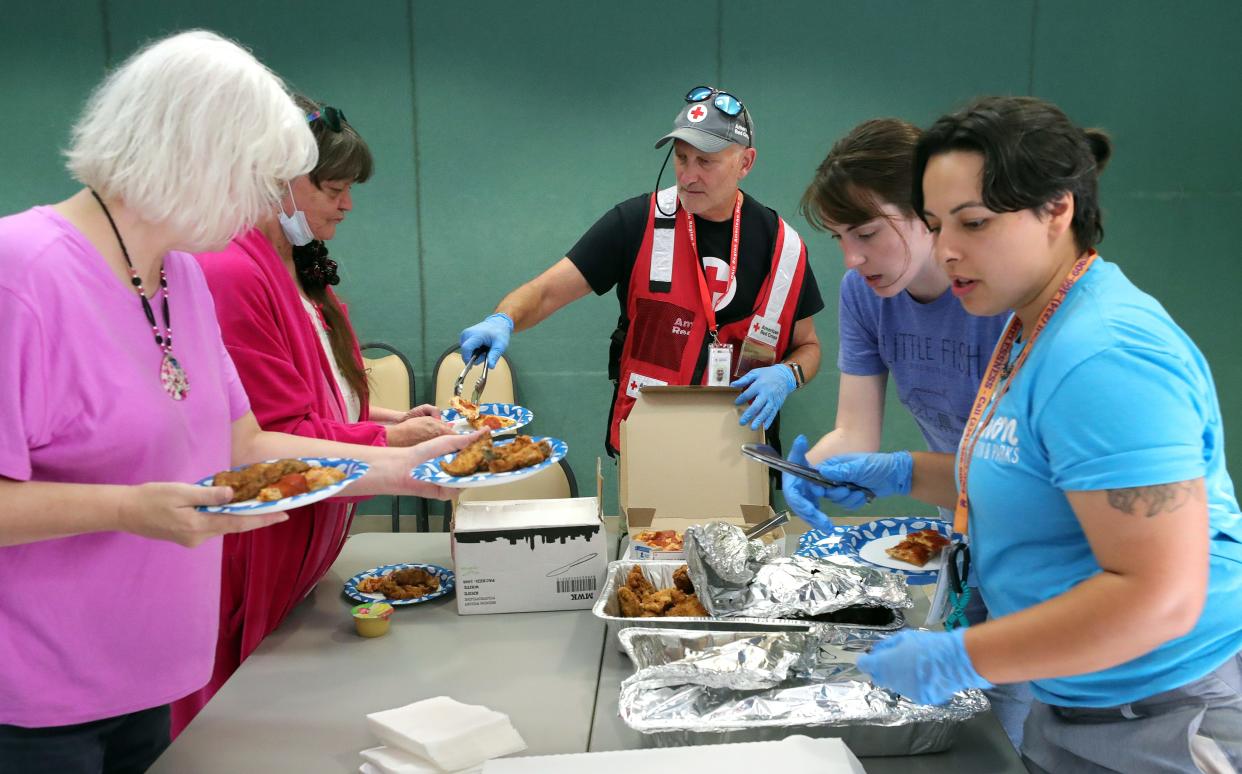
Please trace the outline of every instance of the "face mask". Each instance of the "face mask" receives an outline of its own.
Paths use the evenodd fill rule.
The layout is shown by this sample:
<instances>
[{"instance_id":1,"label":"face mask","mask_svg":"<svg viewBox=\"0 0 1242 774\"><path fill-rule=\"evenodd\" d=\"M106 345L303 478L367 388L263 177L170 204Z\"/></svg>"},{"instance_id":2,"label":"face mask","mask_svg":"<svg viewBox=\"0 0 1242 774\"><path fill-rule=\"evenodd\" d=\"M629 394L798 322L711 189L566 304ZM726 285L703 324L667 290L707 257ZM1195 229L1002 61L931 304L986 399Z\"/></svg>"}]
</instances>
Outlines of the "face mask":
<instances>
[{"instance_id":1,"label":"face mask","mask_svg":"<svg viewBox=\"0 0 1242 774\"><path fill-rule=\"evenodd\" d=\"M304 246L313 240L314 236L308 224L305 213L297 208L290 185L289 190L294 212L292 216L285 215L282 204L279 216L279 223L287 239L295 246Z\"/></svg>"}]
</instances>

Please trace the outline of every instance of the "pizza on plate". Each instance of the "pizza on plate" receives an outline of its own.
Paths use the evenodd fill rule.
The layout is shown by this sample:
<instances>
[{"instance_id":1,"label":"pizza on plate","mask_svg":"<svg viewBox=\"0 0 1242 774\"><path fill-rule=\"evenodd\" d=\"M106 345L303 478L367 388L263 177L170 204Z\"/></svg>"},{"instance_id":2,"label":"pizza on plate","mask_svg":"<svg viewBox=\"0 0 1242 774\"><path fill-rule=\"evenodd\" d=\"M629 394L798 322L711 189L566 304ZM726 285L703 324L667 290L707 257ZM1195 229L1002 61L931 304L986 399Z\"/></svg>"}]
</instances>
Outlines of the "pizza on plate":
<instances>
[{"instance_id":1,"label":"pizza on plate","mask_svg":"<svg viewBox=\"0 0 1242 774\"><path fill-rule=\"evenodd\" d=\"M661 551L675 552L684 550L683 534L674 530L663 530L659 531L645 530L638 533L634 538L635 542L641 543Z\"/></svg>"},{"instance_id":2,"label":"pizza on plate","mask_svg":"<svg viewBox=\"0 0 1242 774\"><path fill-rule=\"evenodd\" d=\"M474 430L497 430L507 428L515 425L517 421L511 418L490 414L481 414L477 405L458 396L454 396L450 401L450 408L458 412Z\"/></svg>"},{"instance_id":3,"label":"pizza on plate","mask_svg":"<svg viewBox=\"0 0 1242 774\"><path fill-rule=\"evenodd\" d=\"M933 528L919 531L908 533L902 541L896 545L886 549L886 553L894 559L921 567L941 552L951 541Z\"/></svg>"}]
</instances>

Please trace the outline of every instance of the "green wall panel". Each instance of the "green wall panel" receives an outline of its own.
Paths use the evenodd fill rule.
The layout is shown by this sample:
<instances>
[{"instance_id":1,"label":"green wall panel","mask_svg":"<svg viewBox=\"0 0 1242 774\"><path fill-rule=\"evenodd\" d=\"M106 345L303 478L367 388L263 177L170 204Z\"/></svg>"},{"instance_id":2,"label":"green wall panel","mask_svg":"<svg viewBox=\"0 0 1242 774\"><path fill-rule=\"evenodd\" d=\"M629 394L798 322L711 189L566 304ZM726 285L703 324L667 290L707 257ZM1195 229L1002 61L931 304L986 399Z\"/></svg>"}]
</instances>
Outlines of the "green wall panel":
<instances>
[{"instance_id":1,"label":"green wall panel","mask_svg":"<svg viewBox=\"0 0 1242 774\"><path fill-rule=\"evenodd\" d=\"M430 398L430 367L463 327L485 316L506 292L558 260L599 215L624 198L652 189L663 155L650 146L668 128L683 91L699 83L719 84L739 95L756 114L759 162L744 188L787 218L806 239L827 307L816 319L825 364L815 382L792 398L785 417L786 441L798 430L815 436L831 428L837 396L836 297L842 270L837 247L797 216L796 201L832 141L865 118L891 114L923 124L981 93L1033 93L1060 103L1077 122L1107 128L1118 144L1103 183L1107 236L1101 251L1162 302L1202 347L1214 369L1229 434L1242 429L1242 383L1232 297L1242 278L1232 227L1242 195L1240 68L1241 6L1231 0L1200 0L1175 6L1157 0L890 2L711 0L625 3L380 0L346 6L321 0L258 0L244 6L169 0L6 3L0 33L0 89L10 116L0 158L8 184L0 188L0 212L11 212L73 192L59 155L83 99L106 70L148 39L189 27L208 27L241 41L297 89L341 107L373 146L376 177L355 191L355 209L331 245L360 336L397 345L416 363L423 399ZM589 490L612 389L605 377L606 339L617 317L616 300L610 296L586 298L514 340L510 353L518 374L519 399L537 413L533 430L567 439L579 481ZM921 445L920 435L890 391L884 440L887 448ZM927 507L906 501L870 506L869 513L925 512ZM615 510L615 468L606 463L606 509Z\"/></svg>"}]
</instances>

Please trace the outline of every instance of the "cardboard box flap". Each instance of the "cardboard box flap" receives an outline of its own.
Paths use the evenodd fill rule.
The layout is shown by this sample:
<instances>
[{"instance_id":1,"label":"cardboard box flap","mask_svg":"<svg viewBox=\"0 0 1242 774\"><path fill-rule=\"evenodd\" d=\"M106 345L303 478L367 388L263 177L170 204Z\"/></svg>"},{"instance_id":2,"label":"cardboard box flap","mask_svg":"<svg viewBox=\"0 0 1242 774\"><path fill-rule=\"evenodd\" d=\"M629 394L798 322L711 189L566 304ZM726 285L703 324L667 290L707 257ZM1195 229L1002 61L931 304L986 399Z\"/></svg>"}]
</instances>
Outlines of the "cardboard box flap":
<instances>
[{"instance_id":1,"label":"cardboard box flap","mask_svg":"<svg viewBox=\"0 0 1242 774\"><path fill-rule=\"evenodd\" d=\"M643 388L627 420L621 423L621 454L619 468L619 502L627 515L637 509L654 509L662 517L702 519L737 514L740 503L765 508L769 503L768 467L742 456L740 449L743 443L763 441L763 433L737 423L745 407L733 404L740 390L728 387L668 386Z\"/></svg>"},{"instance_id":2,"label":"cardboard box flap","mask_svg":"<svg viewBox=\"0 0 1242 774\"><path fill-rule=\"evenodd\" d=\"M656 521L661 529L676 529L680 531L692 523L698 523L702 520L697 517L673 516L665 515L656 508L630 508L626 513L628 526L631 532L651 528ZM758 524L775 515L768 506L740 505L731 512L723 512L710 517L714 520L725 520L733 523L749 525ZM738 512L741 516L740 520L728 517Z\"/></svg>"},{"instance_id":3,"label":"cardboard box flap","mask_svg":"<svg viewBox=\"0 0 1242 774\"><path fill-rule=\"evenodd\" d=\"M456 533L573 526L598 526L601 521L598 497L581 497L558 499L460 502L454 512L454 530Z\"/></svg>"}]
</instances>

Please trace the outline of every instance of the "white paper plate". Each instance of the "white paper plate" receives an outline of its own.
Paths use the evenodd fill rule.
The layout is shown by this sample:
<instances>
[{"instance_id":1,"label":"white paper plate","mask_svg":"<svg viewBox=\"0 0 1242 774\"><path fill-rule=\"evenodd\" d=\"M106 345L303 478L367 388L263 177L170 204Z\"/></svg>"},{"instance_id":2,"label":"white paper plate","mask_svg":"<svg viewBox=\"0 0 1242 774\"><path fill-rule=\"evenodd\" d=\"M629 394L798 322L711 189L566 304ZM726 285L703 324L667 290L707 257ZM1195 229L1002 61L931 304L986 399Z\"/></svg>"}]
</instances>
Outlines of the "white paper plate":
<instances>
[{"instance_id":1,"label":"white paper plate","mask_svg":"<svg viewBox=\"0 0 1242 774\"><path fill-rule=\"evenodd\" d=\"M411 477L424 482L452 488L465 488L491 486L513 482L533 475L557 463L566 456L568 447L564 441L548 437L531 437L534 443L549 441L552 449L550 456L542 462L536 465L512 471L497 473L484 472L462 477L451 476L440 467L440 463L450 461L456 456L457 452L453 452L422 463L411 472ZM493 445L499 447L513 442L514 438L509 440L497 442Z\"/></svg>"},{"instance_id":2,"label":"white paper plate","mask_svg":"<svg viewBox=\"0 0 1242 774\"><path fill-rule=\"evenodd\" d=\"M369 465L359 460L344 458L297 457L312 467L327 466L343 469L347 476L340 481L317 490L273 501L263 502L253 499L217 506L198 506L197 510L211 513L257 515L287 511L332 497L359 479L369 471ZM195 482L201 486L211 486L214 474ZM232 470L238 470L247 466L238 466ZM277 460L266 460L270 463Z\"/></svg>"}]
</instances>

